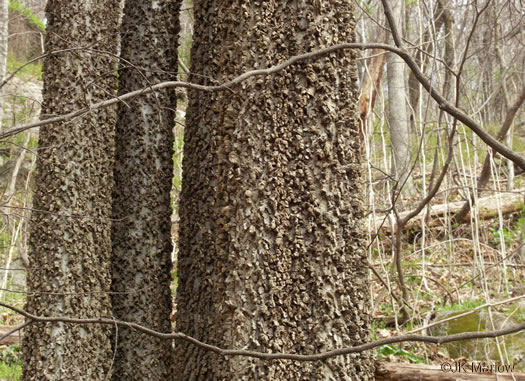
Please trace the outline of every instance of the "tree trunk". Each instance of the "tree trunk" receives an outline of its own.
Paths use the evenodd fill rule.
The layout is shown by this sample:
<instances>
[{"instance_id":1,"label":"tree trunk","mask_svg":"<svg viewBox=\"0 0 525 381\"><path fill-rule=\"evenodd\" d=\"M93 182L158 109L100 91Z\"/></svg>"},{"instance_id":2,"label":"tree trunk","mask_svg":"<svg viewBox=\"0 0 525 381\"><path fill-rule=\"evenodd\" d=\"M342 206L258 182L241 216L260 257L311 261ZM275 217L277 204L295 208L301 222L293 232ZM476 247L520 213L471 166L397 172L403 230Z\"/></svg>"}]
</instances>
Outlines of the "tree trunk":
<instances>
[{"instance_id":1,"label":"tree trunk","mask_svg":"<svg viewBox=\"0 0 525 381\"><path fill-rule=\"evenodd\" d=\"M183 190L181 196L181 220L177 302L177 330L221 347L250 349L265 352L312 353L368 341L369 305L363 213L363 198L356 83L355 54L346 50L312 62L296 64L272 76L254 79L221 94L191 93L186 123ZM192 54L192 81L204 84L223 82L249 69L269 67L295 55L344 41L353 41L353 6L350 0L267 2L223 2L220 7L212 0L194 2L195 30ZM239 357L225 358L182 342L177 344L175 380L373 380L373 354L368 352L312 363L261 360Z\"/></svg>"},{"instance_id":2,"label":"tree trunk","mask_svg":"<svg viewBox=\"0 0 525 381\"><path fill-rule=\"evenodd\" d=\"M362 139L366 138L368 131L368 125L370 116L373 112L378 89L380 88L381 82L383 75L386 58L386 54L378 50L374 52L376 55L372 59L369 67L364 77L359 100L359 112L361 129Z\"/></svg>"},{"instance_id":3,"label":"tree trunk","mask_svg":"<svg viewBox=\"0 0 525 381\"><path fill-rule=\"evenodd\" d=\"M509 131L515 118L515 117L521 106L525 101L525 87L523 87L520 93L511 106L507 111L507 114L503 123L496 137L499 141L503 140ZM480 175L477 182L477 190L473 189L472 193L481 191L489 181L492 173L490 160L491 160L490 154L487 152ZM453 223L465 222L472 205L476 202L473 194L468 201L467 199L461 208L453 218Z\"/></svg>"},{"instance_id":4,"label":"tree trunk","mask_svg":"<svg viewBox=\"0 0 525 381\"><path fill-rule=\"evenodd\" d=\"M8 6L9 0L0 0L0 84L3 82L6 74L8 51ZM3 87L0 87L0 131L2 130L3 124L3 114L4 116L3 107L4 102L3 95Z\"/></svg>"},{"instance_id":5,"label":"tree trunk","mask_svg":"<svg viewBox=\"0 0 525 381\"><path fill-rule=\"evenodd\" d=\"M109 292L111 282L110 271L111 196L113 181L111 169L113 165L115 108L107 108L94 111L67 123L56 123L40 130L33 210L30 221L28 292L26 310L37 315L88 318L111 315ZM52 0L47 3L47 18L46 51L51 52L67 48L89 46L98 51L77 50L48 55L44 62L44 81L42 117L66 113L112 96L116 92L115 59L118 49L118 37L119 1L64 2ZM76 325L61 323L35 323L26 328L23 344L23 380L104 380L109 375L112 358L110 339L110 327L97 325Z\"/></svg>"},{"instance_id":6,"label":"tree trunk","mask_svg":"<svg viewBox=\"0 0 525 381\"><path fill-rule=\"evenodd\" d=\"M388 52L387 57L388 106L388 122L394 160L395 178L402 184L409 178L410 154L410 147L409 120L407 115L407 111L405 81L405 65L403 60L398 55ZM402 30L400 26L402 18L402 13L403 3L395 0L392 4L392 14L398 26L398 30Z\"/></svg>"},{"instance_id":7,"label":"tree trunk","mask_svg":"<svg viewBox=\"0 0 525 381\"><path fill-rule=\"evenodd\" d=\"M175 121L176 99L175 89L160 91L120 104L116 134L115 185L113 207L114 223L112 233L113 247L112 270L112 300L114 316L119 319L135 322L162 332L170 332L172 307L170 286L171 278L171 209L170 195L173 173L173 129ZM125 6L121 32L121 67L119 71L120 92L125 93L167 80L174 80L177 69L177 44L179 29L178 21L180 1L159 0L153 1L128 0ZM144 335L128 328L119 328L116 343L116 353L113 380L167 380L171 376L173 355L171 342Z\"/></svg>"}]
</instances>

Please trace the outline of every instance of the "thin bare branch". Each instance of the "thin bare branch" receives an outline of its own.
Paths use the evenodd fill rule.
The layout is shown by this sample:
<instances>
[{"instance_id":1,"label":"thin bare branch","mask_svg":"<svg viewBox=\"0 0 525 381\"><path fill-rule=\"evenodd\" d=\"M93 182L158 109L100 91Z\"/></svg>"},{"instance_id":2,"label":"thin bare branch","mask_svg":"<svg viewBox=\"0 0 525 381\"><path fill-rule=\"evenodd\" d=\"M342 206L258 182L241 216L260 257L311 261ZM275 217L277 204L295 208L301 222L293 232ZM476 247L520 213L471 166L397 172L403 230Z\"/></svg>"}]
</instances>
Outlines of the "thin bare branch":
<instances>
[{"instance_id":1,"label":"thin bare branch","mask_svg":"<svg viewBox=\"0 0 525 381\"><path fill-rule=\"evenodd\" d=\"M224 349L217 346L208 344L182 333L164 333L153 330L138 324L104 317L83 319L64 317L46 317L33 315L22 309L0 302L0 307L7 308L27 318L33 323L58 322L77 324L100 324L129 327L148 335L167 340L183 340L193 344L198 347L218 354L224 356L240 356L271 360L317 361L352 353L357 353L372 349L384 345L405 342L421 342L438 344L442 344L461 340L470 339L493 338L511 334L525 330L525 323L498 330L483 332L468 332L444 336L428 336L408 334L410 335L395 336L367 343L352 347L345 347L324 352L306 355L287 353L263 353L249 350L233 349Z\"/></svg>"},{"instance_id":2,"label":"thin bare branch","mask_svg":"<svg viewBox=\"0 0 525 381\"><path fill-rule=\"evenodd\" d=\"M503 141L509 131L516 114L518 110L525 101L525 87L523 87L519 95L509 109L500 131L498 132L497 139ZM484 187L488 181L491 173L490 160L490 155L487 155L483 164L482 170L477 183L477 188L479 189ZM453 217L453 222L455 223L464 221L468 213L475 202L475 198L471 196L470 200L465 201L459 212Z\"/></svg>"},{"instance_id":3,"label":"thin bare branch","mask_svg":"<svg viewBox=\"0 0 525 381\"><path fill-rule=\"evenodd\" d=\"M389 22L392 33L398 49L397 51L391 50L402 58L413 72L416 78L427 91L432 98L438 103L439 108L443 110L464 124L483 140L484 142L501 155L512 161L521 168L525 170L525 159L501 143L487 132L478 124L464 112L444 98L435 88L432 84L420 70L417 64L413 58L403 46L398 33L395 23L391 22L393 20L387 0L382 0L385 13Z\"/></svg>"},{"instance_id":4,"label":"thin bare branch","mask_svg":"<svg viewBox=\"0 0 525 381\"><path fill-rule=\"evenodd\" d=\"M180 87L212 92L226 90L231 91L233 87L254 76L266 76L277 72L293 64L320 57L345 49L382 49L393 52L401 57L413 72L417 79L438 104L440 108L466 125L487 144L497 152L509 159L525 171L525 159L502 144L485 131L472 119L465 113L448 101L433 87L431 83L419 69L418 65L406 49L379 43L344 43L292 57L284 62L266 69L259 69L246 72L232 80L223 84L212 86L205 86L182 81L167 81L146 88L123 94L118 97L99 102L82 109L66 114L49 118L38 122L21 125L3 131L0 135L0 139L6 138L29 129L43 126L58 122L64 122L81 116L93 110L105 107L162 89L173 87ZM391 32L396 33L395 24Z\"/></svg>"},{"instance_id":5,"label":"thin bare branch","mask_svg":"<svg viewBox=\"0 0 525 381\"><path fill-rule=\"evenodd\" d=\"M429 324L422 327L417 328L409 332L409 334L426 330L427 329L449 321L455 320L460 318L466 316L470 315L484 308L489 307L494 307L498 305L509 303L525 298L525 295L521 295L519 296L492 303L486 303L463 313L458 314L438 321Z\"/></svg>"},{"instance_id":6,"label":"thin bare branch","mask_svg":"<svg viewBox=\"0 0 525 381\"><path fill-rule=\"evenodd\" d=\"M1 336L0 337L0 342L1 342L8 337L23 329L28 326L33 322L31 321L26 321L25 323L19 326L14 327L14 328L5 334Z\"/></svg>"}]
</instances>

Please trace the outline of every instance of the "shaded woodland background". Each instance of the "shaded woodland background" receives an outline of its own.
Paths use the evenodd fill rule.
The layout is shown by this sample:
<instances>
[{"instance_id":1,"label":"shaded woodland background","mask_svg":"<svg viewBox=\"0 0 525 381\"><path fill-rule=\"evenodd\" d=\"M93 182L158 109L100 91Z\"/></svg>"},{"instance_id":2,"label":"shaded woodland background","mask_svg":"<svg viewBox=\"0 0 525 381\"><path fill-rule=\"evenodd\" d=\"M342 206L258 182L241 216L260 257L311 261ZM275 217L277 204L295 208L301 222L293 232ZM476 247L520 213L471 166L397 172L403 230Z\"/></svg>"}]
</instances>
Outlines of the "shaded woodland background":
<instances>
[{"instance_id":1,"label":"shaded woodland background","mask_svg":"<svg viewBox=\"0 0 525 381\"><path fill-rule=\"evenodd\" d=\"M525 214L523 173L509 161L496 155L466 127L458 123L456 136L450 141L448 136L455 122L437 106L403 63L384 51L362 51L358 62L361 93L360 108L363 153L366 157L366 199L368 211L369 253L374 339L419 329L435 321L464 312L473 312L456 327L450 322L425 331L432 334L443 334L490 328L500 328L511 322L523 322L525 318L525 262L524 258ZM517 0L469 1L418 1L406 0L396 10L405 41L422 72L432 79L432 85L511 149L521 155L525 150L525 115L523 111L525 58L522 4ZM0 142L0 182L2 216L0 222L0 300L23 308L27 265L27 222L31 207L32 174L34 169L38 130L31 130ZM378 357L393 361L438 363L444 359L461 357L497 360L524 365L525 350L523 337L518 336L513 340L492 340L490 346L465 343L452 347L412 344L385 346L377 350ZM8 73L42 53L42 36L45 31L43 10L45 1L10 1ZM2 89L3 129L38 119L41 84L41 61L35 61L18 72ZM357 42L391 42L380 3L375 1L357 1ZM172 232L174 245L173 262L177 261L178 215L177 210L181 181L183 136L186 101L181 90L175 129ZM193 22L191 1L186 1L181 14L180 67L181 78L191 65L189 58ZM0 377L16 376L18 349L15 345L4 348ZM0 317L3 325L19 325L24 319L5 309ZM422 212L408 220L402 220L419 205L424 205ZM466 204L471 211L458 219L458 213ZM177 275L175 270L172 291L175 292ZM435 188L435 195L421 204Z\"/></svg>"}]
</instances>

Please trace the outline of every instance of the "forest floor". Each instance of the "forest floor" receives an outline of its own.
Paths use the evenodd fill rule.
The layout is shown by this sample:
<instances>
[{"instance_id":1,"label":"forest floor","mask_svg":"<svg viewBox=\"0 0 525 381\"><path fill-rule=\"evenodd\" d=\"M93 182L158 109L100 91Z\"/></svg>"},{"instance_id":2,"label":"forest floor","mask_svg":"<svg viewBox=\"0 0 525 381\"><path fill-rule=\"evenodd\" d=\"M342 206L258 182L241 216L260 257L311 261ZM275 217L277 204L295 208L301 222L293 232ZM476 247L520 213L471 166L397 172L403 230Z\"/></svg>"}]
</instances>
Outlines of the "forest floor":
<instances>
[{"instance_id":1,"label":"forest floor","mask_svg":"<svg viewBox=\"0 0 525 381\"><path fill-rule=\"evenodd\" d=\"M422 230L422 225L417 225L404 232L400 250L403 275L409 295L409 322L396 325L396 318L401 319L401 311L393 295L398 298L402 296L394 265L393 250L395 238L389 230L374 237L370 249L370 263L388 286L388 288L372 273L372 338L377 339L409 333L444 335L463 332L498 329L525 321L525 259L523 255L523 240L525 232L525 214L520 207L515 212L483 220L475 218L469 223L450 226L444 218L437 224ZM488 339L441 346L421 343L405 343L397 345L387 345L377 349L377 357L386 361L437 364L459 358L471 361L496 361L516 364L518 369L525 369L525 337L523 333L504 339ZM444 319L454 320L426 329L421 329ZM407 199L403 205L416 205L418 200ZM445 201L438 198L432 204Z\"/></svg>"}]
</instances>

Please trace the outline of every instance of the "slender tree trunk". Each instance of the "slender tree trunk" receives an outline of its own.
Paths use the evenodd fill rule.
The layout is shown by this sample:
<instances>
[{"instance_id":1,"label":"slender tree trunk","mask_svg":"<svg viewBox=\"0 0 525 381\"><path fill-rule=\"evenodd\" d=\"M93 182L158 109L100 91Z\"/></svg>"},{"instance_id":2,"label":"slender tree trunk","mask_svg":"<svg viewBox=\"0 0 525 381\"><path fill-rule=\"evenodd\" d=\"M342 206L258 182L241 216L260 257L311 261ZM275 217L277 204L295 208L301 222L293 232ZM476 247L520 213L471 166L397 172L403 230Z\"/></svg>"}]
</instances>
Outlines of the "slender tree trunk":
<instances>
[{"instance_id":1,"label":"slender tree trunk","mask_svg":"<svg viewBox=\"0 0 525 381\"><path fill-rule=\"evenodd\" d=\"M112 234L113 246L112 271L112 300L114 317L138 323L162 332L171 332L170 314L172 310L170 285L171 279L171 212L170 193L173 174L173 129L175 121L176 99L175 88L157 92L120 105L116 134L115 188L113 206L114 221ZM121 37L122 41L121 56L123 60L119 72L120 92L125 93L167 80L174 80L177 70L177 44L179 29L179 13L180 1L161 0L152 1L128 0L125 5ZM126 328L119 327L113 380L167 380L171 376L173 355L171 342L151 337Z\"/></svg>"},{"instance_id":2,"label":"slender tree trunk","mask_svg":"<svg viewBox=\"0 0 525 381\"><path fill-rule=\"evenodd\" d=\"M445 43L444 60L448 67L452 70L454 62L454 35L453 24L454 20L450 8L449 0L438 0L435 5L433 20L434 21L433 28L430 26L424 30L422 38L418 39L418 44L421 44L421 48L424 52L420 51L414 52L413 57L424 72L428 66L428 57L435 55L434 49L438 44L438 35L443 25L444 27L443 32ZM420 93L420 83L412 71L408 72L408 86L411 121L416 124ZM446 69L445 75L443 88L444 90L443 94L446 98L452 87L450 70ZM411 17L407 10L405 14L407 22L406 30L409 30L408 21Z\"/></svg>"},{"instance_id":3,"label":"slender tree trunk","mask_svg":"<svg viewBox=\"0 0 525 381\"><path fill-rule=\"evenodd\" d=\"M183 190L181 196L181 219L179 265L179 286L177 294L177 329L207 342L229 348L243 348L266 352L312 353L360 343L368 339L368 293L361 168L355 63L355 53L338 52L317 61L297 64L269 77L254 79L221 94L191 93L186 123ZM194 1L195 30L192 54L192 80L204 84L223 82L249 69L266 67L283 61L291 56L339 42L354 40L353 2L348 0L268 2L223 2L221 6L210 0ZM317 363L266 361L240 357L224 358L180 341L177 345L175 380L373 380L372 353L344 356Z\"/></svg>"},{"instance_id":4,"label":"slender tree trunk","mask_svg":"<svg viewBox=\"0 0 525 381\"><path fill-rule=\"evenodd\" d=\"M110 271L111 196L113 181L112 173L114 145L115 108L108 108L94 111L67 123L59 123L42 128L40 132L33 209L30 222L28 292L26 310L37 315L88 318L111 315L109 292L111 282ZM110 339L110 327L97 325L76 325L61 323L35 323L26 329L23 344L23 380L104 380L109 376L112 358ZM112 55L76 50L47 56L44 63L43 117L65 113L85 107L89 104L112 96L116 92L115 60ZM118 50L118 37L119 1L64 2L60 0L50 0L47 5L47 18L46 51L88 46L115 55Z\"/></svg>"},{"instance_id":5,"label":"slender tree trunk","mask_svg":"<svg viewBox=\"0 0 525 381\"><path fill-rule=\"evenodd\" d=\"M406 91L405 80L405 65L403 60L398 55L388 52L387 57L388 106L388 120L390 135L394 157L394 167L396 180L398 180L401 186L409 177L410 155L410 138L409 121L407 111ZM398 30L402 30L400 26L402 18L403 3L395 0L392 4L392 12L394 19L398 25Z\"/></svg>"},{"instance_id":6,"label":"slender tree trunk","mask_svg":"<svg viewBox=\"0 0 525 381\"><path fill-rule=\"evenodd\" d=\"M365 139L368 131L368 125L370 117L374 109L377 93L380 86L383 75L386 56L383 52L375 51L376 56L373 57L363 80L359 102L359 112L362 138Z\"/></svg>"},{"instance_id":7,"label":"slender tree trunk","mask_svg":"<svg viewBox=\"0 0 525 381\"><path fill-rule=\"evenodd\" d=\"M5 77L7 65L8 49L8 6L9 0L0 0L0 83L2 83ZM3 106L4 102L3 95L3 89L4 88L0 87L0 131L2 130L3 124Z\"/></svg>"},{"instance_id":8,"label":"slender tree trunk","mask_svg":"<svg viewBox=\"0 0 525 381\"><path fill-rule=\"evenodd\" d=\"M20 170L23 164L31 134L27 132L23 146L20 148L10 177L9 186L5 195L5 203L2 208L3 212L6 217L7 226L6 227L8 236L11 237L10 246L8 253L7 260L4 265L4 273L0 291L0 300L4 302L4 292L7 291L8 281L10 275L10 268L19 233L21 227L23 222L21 220L18 225L9 222L13 211L12 206L17 201L15 197L16 193ZM17 220L15 217L13 222Z\"/></svg>"},{"instance_id":9,"label":"slender tree trunk","mask_svg":"<svg viewBox=\"0 0 525 381\"><path fill-rule=\"evenodd\" d=\"M507 114L502 126L498 132L497 138L500 142L505 138L511 127L517 112L525 101L525 87L523 87L520 93L511 106L507 111ZM476 188L481 191L489 181L492 172L491 168L490 159L491 159L488 153L484 161L481 172L478 179ZM456 223L464 221L475 202L474 196L465 202L461 208L453 218L454 223Z\"/></svg>"}]
</instances>

